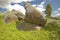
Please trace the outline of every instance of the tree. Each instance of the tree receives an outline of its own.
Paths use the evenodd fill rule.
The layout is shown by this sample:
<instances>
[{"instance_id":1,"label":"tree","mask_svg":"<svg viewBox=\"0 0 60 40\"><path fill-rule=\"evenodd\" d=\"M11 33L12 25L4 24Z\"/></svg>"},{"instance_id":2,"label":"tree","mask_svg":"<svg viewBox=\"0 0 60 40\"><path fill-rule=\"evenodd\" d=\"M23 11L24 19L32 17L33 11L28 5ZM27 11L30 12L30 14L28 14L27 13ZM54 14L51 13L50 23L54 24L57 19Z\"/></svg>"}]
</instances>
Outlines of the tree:
<instances>
[{"instance_id":1,"label":"tree","mask_svg":"<svg viewBox=\"0 0 60 40\"><path fill-rule=\"evenodd\" d=\"M51 4L47 4L45 12L45 14L48 14L45 16L49 16L47 17L51 16L52 12L52 9Z\"/></svg>"}]
</instances>

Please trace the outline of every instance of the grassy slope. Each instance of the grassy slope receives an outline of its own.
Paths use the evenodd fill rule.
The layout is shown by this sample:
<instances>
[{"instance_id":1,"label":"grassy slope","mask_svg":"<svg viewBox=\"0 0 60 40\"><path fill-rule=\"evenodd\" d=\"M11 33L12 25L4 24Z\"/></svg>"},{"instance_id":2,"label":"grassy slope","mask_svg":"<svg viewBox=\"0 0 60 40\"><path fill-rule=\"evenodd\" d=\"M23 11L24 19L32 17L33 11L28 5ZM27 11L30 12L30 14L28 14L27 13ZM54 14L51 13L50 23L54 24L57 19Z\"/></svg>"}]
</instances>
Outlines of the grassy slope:
<instances>
[{"instance_id":1,"label":"grassy slope","mask_svg":"<svg viewBox=\"0 0 60 40\"><path fill-rule=\"evenodd\" d=\"M3 18L4 17L0 16L0 40L60 40L59 38L60 36L59 37L60 33L60 26L59 28L60 24L60 21L59 20L55 20L57 21L57 26L52 25L50 24L46 24L46 27L44 27L39 31L29 31L17 30L16 27L16 23L14 22L7 24L3 22ZM51 20L53 19L49 19L49 21Z\"/></svg>"}]
</instances>

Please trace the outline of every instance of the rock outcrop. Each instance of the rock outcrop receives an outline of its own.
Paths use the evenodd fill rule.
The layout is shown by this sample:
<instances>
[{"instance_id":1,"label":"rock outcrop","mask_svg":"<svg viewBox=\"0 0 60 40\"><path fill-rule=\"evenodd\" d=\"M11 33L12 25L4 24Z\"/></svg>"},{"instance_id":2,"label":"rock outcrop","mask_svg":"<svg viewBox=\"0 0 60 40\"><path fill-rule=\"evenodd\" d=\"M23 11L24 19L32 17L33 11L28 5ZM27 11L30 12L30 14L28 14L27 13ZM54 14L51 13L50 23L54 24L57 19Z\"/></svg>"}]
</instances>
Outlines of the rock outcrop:
<instances>
[{"instance_id":1,"label":"rock outcrop","mask_svg":"<svg viewBox=\"0 0 60 40\"><path fill-rule=\"evenodd\" d=\"M12 10L11 14L12 13L12 16L11 15L8 15L7 17L10 18L9 21L11 19L11 20L14 19L15 20L14 18L21 20L19 18L23 18L23 22L22 23L16 23L17 25L16 25L19 30L40 30L41 29L41 26L44 26L46 24L46 19L45 16L35 8L32 6L29 3L25 2L26 15L24 16L24 15L23 16L21 12L19 13L19 12L17 12L15 10ZM13 16L13 15L15 15ZM20 13L21 13L21 14ZM10 17L11 17L11 18Z\"/></svg>"},{"instance_id":2,"label":"rock outcrop","mask_svg":"<svg viewBox=\"0 0 60 40\"><path fill-rule=\"evenodd\" d=\"M36 24L41 26L45 25L46 21L46 19L44 15L39 11L28 3L26 2L25 1L25 6L26 12L25 19L24 19L26 22Z\"/></svg>"},{"instance_id":3,"label":"rock outcrop","mask_svg":"<svg viewBox=\"0 0 60 40\"><path fill-rule=\"evenodd\" d=\"M23 20L25 16L22 12L18 11L17 11L13 9L11 12L13 14L17 16L18 20Z\"/></svg>"},{"instance_id":4,"label":"rock outcrop","mask_svg":"<svg viewBox=\"0 0 60 40\"><path fill-rule=\"evenodd\" d=\"M6 14L5 12L5 16L4 21L7 23L19 20L19 21L24 19L25 14L24 16L23 13L20 12L13 9L14 10L9 11L8 10Z\"/></svg>"},{"instance_id":5,"label":"rock outcrop","mask_svg":"<svg viewBox=\"0 0 60 40\"><path fill-rule=\"evenodd\" d=\"M46 19L41 12L40 12L29 4L30 3L25 2L25 4L26 14L23 22L17 25L17 28L21 30L40 30L41 28L42 25L43 27L46 23Z\"/></svg>"},{"instance_id":6,"label":"rock outcrop","mask_svg":"<svg viewBox=\"0 0 60 40\"><path fill-rule=\"evenodd\" d=\"M17 16L10 14L6 14L8 15L5 15L4 21L7 23L8 23L18 20Z\"/></svg>"}]
</instances>

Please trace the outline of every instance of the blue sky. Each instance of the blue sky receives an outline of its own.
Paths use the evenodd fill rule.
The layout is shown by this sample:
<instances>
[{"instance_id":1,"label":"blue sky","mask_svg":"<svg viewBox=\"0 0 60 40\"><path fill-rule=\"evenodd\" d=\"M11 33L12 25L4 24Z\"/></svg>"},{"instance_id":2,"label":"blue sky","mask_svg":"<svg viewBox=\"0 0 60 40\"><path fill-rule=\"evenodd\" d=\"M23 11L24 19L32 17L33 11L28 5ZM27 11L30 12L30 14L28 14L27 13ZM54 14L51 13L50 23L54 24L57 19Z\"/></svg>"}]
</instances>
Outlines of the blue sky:
<instances>
[{"instance_id":1,"label":"blue sky","mask_svg":"<svg viewBox=\"0 0 60 40\"><path fill-rule=\"evenodd\" d=\"M40 5L41 6L42 5L42 9L40 8L42 10L42 9L45 9L46 5L50 3L52 7L52 13L60 13L60 0L34 0L34 1L30 1L30 3L31 5L38 5L34 7L37 7L39 9L38 7ZM14 6L16 4L20 5L20 6L24 6L23 0L22 2L17 2L17 3L15 3L14 1L13 2L12 1L9 3L9 5ZM5 12L8 9L3 7L0 7L0 12ZM0 3L1 5L2 3ZM0 2L2 2L0 1Z\"/></svg>"}]
</instances>

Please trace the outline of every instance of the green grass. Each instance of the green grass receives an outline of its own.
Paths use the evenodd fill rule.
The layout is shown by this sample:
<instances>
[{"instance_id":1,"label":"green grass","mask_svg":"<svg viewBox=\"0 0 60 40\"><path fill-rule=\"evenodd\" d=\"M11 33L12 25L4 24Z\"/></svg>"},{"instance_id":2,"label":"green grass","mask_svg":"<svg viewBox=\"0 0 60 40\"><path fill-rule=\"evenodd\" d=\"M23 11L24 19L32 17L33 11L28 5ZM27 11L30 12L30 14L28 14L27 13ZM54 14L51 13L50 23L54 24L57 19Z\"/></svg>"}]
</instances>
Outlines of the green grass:
<instances>
[{"instance_id":1,"label":"green grass","mask_svg":"<svg viewBox=\"0 0 60 40\"><path fill-rule=\"evenodd\" d=\"M16 29L16 22L9 23L7 24L3 22L4 17L2 16L0 16L0 40L60 40L60 21L58 20L56 20L57 24L58 25L49 24L48 22L52 20L53 19L49 19L45 27L41 27L43 28L39 31L31 30L33 31L28 31L20 30Z\"/></svg>"}]
</instances>

